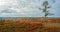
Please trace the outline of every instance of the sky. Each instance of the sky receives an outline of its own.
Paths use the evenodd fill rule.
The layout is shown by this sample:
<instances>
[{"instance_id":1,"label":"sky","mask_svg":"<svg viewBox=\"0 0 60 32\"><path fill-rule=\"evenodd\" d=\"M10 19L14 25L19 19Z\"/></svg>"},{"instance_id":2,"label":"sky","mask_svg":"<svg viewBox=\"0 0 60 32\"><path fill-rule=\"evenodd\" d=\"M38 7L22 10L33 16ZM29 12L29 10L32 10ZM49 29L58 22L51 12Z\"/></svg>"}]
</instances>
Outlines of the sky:
<instances>
[{"instance_id":1,"label":"sky","mask_svg":"<svg viewBox=\"0 0 60 32\"><path fill-rule=\"evenodd\" d=\"M44 13L41 12L43 11L38 9L41 8L42 8L42 4L45 0L0 0L0 17L44 17ZM49 12L55 14L47 17L60 17L60 0L47 0L48 1L50 6L52 7L50 9L49 7Z\"/></svg>"}]
</instances>

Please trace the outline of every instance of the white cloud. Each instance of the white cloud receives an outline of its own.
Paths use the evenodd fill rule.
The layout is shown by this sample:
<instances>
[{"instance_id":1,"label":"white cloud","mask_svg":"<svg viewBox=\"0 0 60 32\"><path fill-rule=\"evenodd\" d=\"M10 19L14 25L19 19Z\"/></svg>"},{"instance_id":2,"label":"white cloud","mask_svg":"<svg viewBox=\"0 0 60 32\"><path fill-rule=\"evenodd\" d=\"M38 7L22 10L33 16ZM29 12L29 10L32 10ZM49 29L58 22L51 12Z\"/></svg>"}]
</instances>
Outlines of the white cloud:
<instances>
[{"instance_id":1,"label":"white cloud","mask_svg":"<svg viewBox=\"0 0 60 32\"><path fill-rule=\"evenodd\" d=\"M0 0L0 15L3 16L7 16L5 17L10 16L43 16L42 12L38 10L40 9L37 8L41 7L41 3L42 4L44 0ZM56 13L57 11L55 10L60 10L59 8L60 6L60 0L56 0L56 3L52 4L54 3L50 3L50 1L51 1L53 0L49 0L50 5L52 6L51 9L51 13L53 10L53 13ZM3 13L2 14L2 12L3 12ZM57 14L58 14L59 13L57 13Z\"/></svg>"},{"instance_id":2,"label":"white cloud","mask_svg":"<svg viewBox=\"0 0 60 32\"><path fill-rule=\"evenodd\" d=\"M3 6L1 1L0 5L1 3L0 7L3 7L1 8L0 8L0 12L1 10L0 15L3 16L8 16L6 15L11 16L35 16L33 15L37 14L41 12L37 9L41 6L40 4L42 3L38 0L7 0L9 1L5 0L7 1L4 0L2 1L7 3L3 3L5 4ZM8 2L9 2L9 3L8 4ZM2 12L3 12L3 13L2 14Z\"/></svg>"}]
</instances>

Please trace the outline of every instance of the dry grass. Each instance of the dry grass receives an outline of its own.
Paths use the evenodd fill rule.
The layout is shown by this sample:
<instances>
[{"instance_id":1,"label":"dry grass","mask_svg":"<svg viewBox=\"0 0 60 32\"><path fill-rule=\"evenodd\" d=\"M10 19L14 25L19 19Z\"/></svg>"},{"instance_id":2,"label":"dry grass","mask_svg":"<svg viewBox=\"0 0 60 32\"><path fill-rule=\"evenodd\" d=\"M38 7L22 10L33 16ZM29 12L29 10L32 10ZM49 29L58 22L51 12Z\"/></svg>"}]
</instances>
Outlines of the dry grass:
<instances>
[{"instance_id":1,"label":"dry grass","mask_svg":"<svg viewBox=\"0 0 60 32\"><path fill-rule=\"evenodd\" d=\"M17 18L17 19L10 19L10 18L9 19L6 18L6 19L4 19L5 22L2 22L0 23L0 32L60 32L60 18L47 18L47 21L49 22L42 24L42 22L44 22L45 21L44 18L35 18L35 19L33 18L32 20L31 18ZM10 20L9 19L10 19ZM7 20L8 20L8 21Z\"/></svg>"}]
</instances>

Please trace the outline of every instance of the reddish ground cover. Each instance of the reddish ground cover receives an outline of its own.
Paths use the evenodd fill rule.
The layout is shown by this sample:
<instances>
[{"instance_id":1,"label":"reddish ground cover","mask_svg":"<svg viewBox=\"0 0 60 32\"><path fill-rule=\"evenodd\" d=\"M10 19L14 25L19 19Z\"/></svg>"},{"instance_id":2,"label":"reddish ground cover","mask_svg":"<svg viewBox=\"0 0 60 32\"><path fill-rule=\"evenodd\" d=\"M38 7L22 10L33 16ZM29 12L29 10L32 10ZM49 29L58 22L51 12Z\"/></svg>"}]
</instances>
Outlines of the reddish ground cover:
<instances>
[{"instance_id":1,"label":"reddish ground cover","mask_svg":"<svg viewBox=\"0 0 60 32\"><path fill-rule=\"evenodd\" d=\"M11 32L38 32L39 31L41 27L40 28L41 24L40 23L34 22L14 22L10 23L5 23L0 25L0 32L6 32L4 31L8 32L6 31Z\"/></svg>"},{"instance_id":2,"label":"reddish ground cover","mask_svg":"<svg viewBox=\"0 0 60 32\"><path fill-rule=\"evenodd\" d=\"M60 30L59 29L55 28L50 28L46 27L46 28L40 23L42 22L38 23L40 22L14 22L10 23L5 23L1 25L0 26L0 32L42 32L40 31L45 32L49 32L47 31L53 32L57 32L57 29L58 31L59 32L60 32Z\"/></svg>"},{"instance_id":3,"label":"reddish ground cover","mask_svg":"<svg viewBox=\"0 0 60 32\"><path fill-rule=\"evenodd\" d=\"M31 20L31 23L30 20L28 20L25 22L23 21L23 19L22 20L20 19L20 21L17 21L15 20L13 22L2 22L2 23L0 23L0 32L60 32L60 28L59 27L56 28L56 27L52 26L52 25L47 25L47 24L44 24L44 25L42 23L43 21L46 21L44 19L36 19L36 20ZM56 20L56 19L54 20L54 19L48 19L47 21L52 22L54 23L55 22L55 23L59 23L60 21L59 19ZM16 22L15 21L16 21ZM29 21L29 22L28 22Z\"/></svg>"}]
</instances>

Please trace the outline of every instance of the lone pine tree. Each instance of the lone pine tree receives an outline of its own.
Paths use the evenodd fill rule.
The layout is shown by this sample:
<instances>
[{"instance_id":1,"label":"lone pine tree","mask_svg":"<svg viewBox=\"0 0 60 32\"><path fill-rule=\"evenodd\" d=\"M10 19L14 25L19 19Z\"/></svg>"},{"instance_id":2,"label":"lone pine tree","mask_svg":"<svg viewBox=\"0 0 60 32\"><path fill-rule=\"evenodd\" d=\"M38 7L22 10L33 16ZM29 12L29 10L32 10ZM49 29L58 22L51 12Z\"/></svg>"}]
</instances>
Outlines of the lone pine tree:
<instances>
[{"instance_id":1,"label":"lone pine tree","mask_svg":"<svg viewBox=\"0 0 60 32\"><path fill-rule=\"evenodd\" d=\"M49 5L48 1L44 1L42 5L43 7L44 8L39 8L40 11L41 9L44 14L44 20L46 21L42 22L41 26L42 24L42 30L41 28L40 32L46 32L44 28L44 23L45 25L48 21L47 20L47 16L53 15L54 14L50 13L48 9L51 8Z\"/></svg>"},{"instance_id":2,"label":"lone pine tree","mask_svg":"<svg viewBox=\"0 0 60 32\"><path fill-rule=\"evenodd\" d=\"M47 17L49 14L49 16L54 14L50 13L48 9L51 8L49 5L48 1L44 1L42 5L44 8L39 8L40 11L41 9L44 14L45 22L47 22Z\"/></svg>"}]
</instances>

